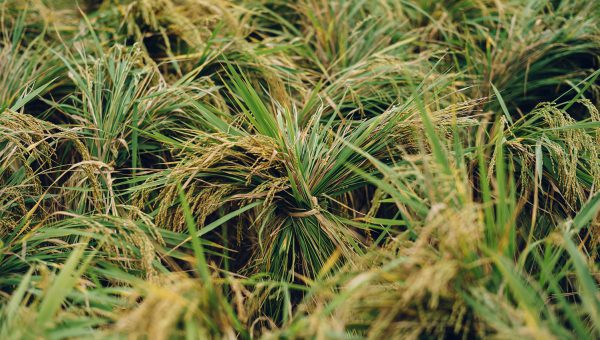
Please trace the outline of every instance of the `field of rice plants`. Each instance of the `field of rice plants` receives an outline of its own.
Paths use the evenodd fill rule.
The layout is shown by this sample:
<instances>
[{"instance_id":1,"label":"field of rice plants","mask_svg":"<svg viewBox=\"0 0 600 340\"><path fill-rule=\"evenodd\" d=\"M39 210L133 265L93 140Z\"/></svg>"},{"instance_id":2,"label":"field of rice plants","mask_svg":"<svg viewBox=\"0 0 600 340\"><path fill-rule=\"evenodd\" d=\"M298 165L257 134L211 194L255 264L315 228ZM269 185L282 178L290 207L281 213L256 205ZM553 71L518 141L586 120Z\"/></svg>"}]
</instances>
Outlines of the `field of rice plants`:
<instances>
[{"instance_id":1,"label":"field of rice plants","mask_svg":"<svg viewBox=\"0 0 600 340\"><path fill-rule=\"evenodd\" d=\"M600 333L600 2L589 0L0 0L0 339L599 339Z\"/></svg>"}]
</instances>

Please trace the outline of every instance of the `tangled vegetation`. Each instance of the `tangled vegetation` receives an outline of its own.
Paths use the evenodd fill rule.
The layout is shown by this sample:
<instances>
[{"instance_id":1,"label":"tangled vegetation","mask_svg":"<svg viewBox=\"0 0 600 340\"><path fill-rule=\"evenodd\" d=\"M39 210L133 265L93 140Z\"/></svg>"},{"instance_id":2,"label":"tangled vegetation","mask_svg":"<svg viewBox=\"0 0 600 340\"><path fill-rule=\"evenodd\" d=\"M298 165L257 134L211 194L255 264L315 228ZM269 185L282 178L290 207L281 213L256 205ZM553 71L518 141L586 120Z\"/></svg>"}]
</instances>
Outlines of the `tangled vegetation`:
<instances>
[{"instance_id":1,"label":"tangled vegetation","mask_svg":"<svg viewBox=\"0 0 600 340\"><path fill-rule=\"evenodd\" d=\"M600 339L600 6L593 0L293 0L0 0L0 339L207 339L400 339L449 338Z\"/></svg>"}]
</instances>

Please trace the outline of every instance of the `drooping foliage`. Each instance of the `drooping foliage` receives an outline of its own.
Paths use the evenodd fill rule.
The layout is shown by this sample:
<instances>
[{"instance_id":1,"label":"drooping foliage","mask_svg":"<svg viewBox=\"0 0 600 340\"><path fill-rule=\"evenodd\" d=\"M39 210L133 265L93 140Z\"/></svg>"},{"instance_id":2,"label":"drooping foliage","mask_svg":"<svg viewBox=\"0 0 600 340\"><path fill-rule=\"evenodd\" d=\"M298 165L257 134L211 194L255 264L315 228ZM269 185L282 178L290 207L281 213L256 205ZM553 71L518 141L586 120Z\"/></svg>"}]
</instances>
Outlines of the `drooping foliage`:
<instances>
[{"instance_id":1,"label":"drooping foliage","mask_svg":"<svg viewBox=\"0 0 600 340\"><path fill-rule=\"evenodd\" d=\"M400 0L109 0L93 1L0 0L0 339L57 338L230 338L300 339L359 338L600 338L600 295L598 270L600 191L600 7L583 0L440 1Z\"/></svg>"}]
</instances>

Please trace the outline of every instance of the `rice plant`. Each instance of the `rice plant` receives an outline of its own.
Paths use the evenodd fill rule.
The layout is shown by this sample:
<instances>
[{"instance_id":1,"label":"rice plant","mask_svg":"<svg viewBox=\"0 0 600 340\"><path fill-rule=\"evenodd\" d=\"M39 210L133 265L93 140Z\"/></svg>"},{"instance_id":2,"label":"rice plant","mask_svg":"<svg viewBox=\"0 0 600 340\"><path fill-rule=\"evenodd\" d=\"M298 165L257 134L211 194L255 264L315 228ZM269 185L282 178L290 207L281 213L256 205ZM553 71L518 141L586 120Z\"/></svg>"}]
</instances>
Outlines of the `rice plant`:
<instances>
[{"instance_id":1,"label":"rice plant","mask_svg":"<svg viewBox=\"0 0 600 340\"><path fill-rule=\"evenodd\" d=\"M600 217L600 10L593 2L578 0L449 1L391 0L218 0L141 0L22 1L0 0L0 339L127 339L286 339L477 338L594 339L600 337L599 237Z\"/></svg>"}]
</instances>

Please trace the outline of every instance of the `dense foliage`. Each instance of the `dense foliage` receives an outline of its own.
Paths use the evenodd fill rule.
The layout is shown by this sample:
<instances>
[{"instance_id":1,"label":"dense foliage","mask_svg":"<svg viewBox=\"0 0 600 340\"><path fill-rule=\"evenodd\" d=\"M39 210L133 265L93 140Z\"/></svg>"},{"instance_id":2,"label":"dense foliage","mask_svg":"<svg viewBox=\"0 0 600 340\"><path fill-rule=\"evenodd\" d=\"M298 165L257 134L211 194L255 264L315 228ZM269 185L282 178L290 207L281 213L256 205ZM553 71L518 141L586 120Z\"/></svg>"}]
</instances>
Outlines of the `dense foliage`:
<instances>
[{"instance_id":1,"label":"dense foliage","mask_svg":"<svg viewBox=\"0 0 600 340\"><path fill-rule=\"evenodd\" d=\"M156 339L255 338L276 339L565 338L594 339L600 337L600 273L598 269L600 238L600 5L590 0L295 0L0 0L0 339L125 338Z\"/></svg>"}]
</instances>

